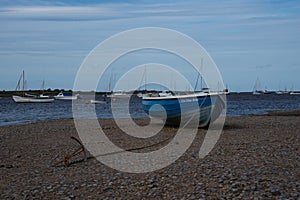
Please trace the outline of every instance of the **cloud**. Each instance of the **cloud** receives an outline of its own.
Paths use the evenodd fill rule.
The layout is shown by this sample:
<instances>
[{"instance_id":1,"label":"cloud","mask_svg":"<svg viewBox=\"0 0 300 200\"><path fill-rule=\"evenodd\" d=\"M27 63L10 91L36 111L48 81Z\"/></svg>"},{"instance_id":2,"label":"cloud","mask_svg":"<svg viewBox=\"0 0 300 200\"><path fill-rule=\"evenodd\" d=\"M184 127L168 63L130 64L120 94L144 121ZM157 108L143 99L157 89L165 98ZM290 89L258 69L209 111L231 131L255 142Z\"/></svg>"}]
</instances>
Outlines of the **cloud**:
<instances>
[{"instance_id":1,"label":"cloud","mask_svg":"<svg viewBox=\"0 0 300 200\"><path fill-rule=\"evenodd\" d=\"M209 22L219 24L237 25L238 26L247 24L250 25L255 25L273 23L284 23L295 20L299 20L299 15L292 12L278 12L267 7L265 2L257 1L241 1L233 0L220 4L217 0L205 1L199 1L195 0L187 1L178 1L162 3L155 1L150 1L120 2L114 3L110 1L103 1L100 3L93 1L88 1L76 3L71 1L34 1L30 4L26 1L18 0L19 4L13 5L9 3L5 4L0 7L0 18L5 19L21 19L59 21L88 21L111 20L117 19L121 20L126 19L150 18L164 20L187 20L191 23L204 22ZM282 5L296 7L287 3Z\"/></svg>"},{"instance_id":2,"label":"cloud","mask_svg":"<svg viewBox=\"0 0 300 200\"><path fill-rule=\"evenodd\" d=\"M268 68L272 68L272 64L267 64L263 65L258 65L257 64L256 69L263 69Z\"/></svg>"},{"instance_id":3,"label":"cloud","mask_svg":"<svg viewBox=\"0 0 300 200\"><path fill-rule=\"evenodd\" d=\"M62 66L70 64L76 66L80 66L80 59L96 45L100 42L118 32L133 28L149 26L155 26L175 29L188 35L203 45L214 57L224 70L231 66L242 66L240 70L249 70L249 68L266 68L270 67L261 63L272 63L272 69L278 68L286 60L295 63L299 63L300 31L299 27L300 19L300 2L293 1L229 0L221 3L217 0L178 0L170 1L142 0L138 1L128 0L124 1L94 0L81 0L77 1L61 0L50 1L44 0L2 0L0 7L0 56L2 71L6 71L3 66L13 66L24 65L49 67L50 66Z\"/></svg>"},{"instance_id":4,"label":"cloud","mask_svg":"<svg viewBox=\"0 0 300 200\"><path fill-rule=\"evenodd\" d=\"M0 8L0 15L2 18L21 19L30 19L49 20L53 20L57 19L64 20L78 20L91 19L95 17L97 19L106 19L111 18L120 17L120 13L116 12L113 8L108 7L104 7L78 6L14 6L12 7Z\"/></svg>"},{"instance_id":5,"label":"cloud","mask_svg":"<svg viewBox=\"0 0 300 200\"><path fill-rule=\"evenodd\" d=\"M156 4L124 3L120 3L116 4L112 3L106 3L90 5L86 4L75 5L71 5L59 3L59 4L54 3L51 5L46 4L40 5L16 5L0 6L0 16L2 19L19 19L23 20L27 19L34 20L50 20L48 21L58 20L62 21L64 20L69 21L73 20L75 21L88 20L90 21L116 19L137 18L151 16L167 15L168 16L178 16L179 13L183 14L186 11L175 6L171 6L170 4Z\"/></svg>"}]
</instances>

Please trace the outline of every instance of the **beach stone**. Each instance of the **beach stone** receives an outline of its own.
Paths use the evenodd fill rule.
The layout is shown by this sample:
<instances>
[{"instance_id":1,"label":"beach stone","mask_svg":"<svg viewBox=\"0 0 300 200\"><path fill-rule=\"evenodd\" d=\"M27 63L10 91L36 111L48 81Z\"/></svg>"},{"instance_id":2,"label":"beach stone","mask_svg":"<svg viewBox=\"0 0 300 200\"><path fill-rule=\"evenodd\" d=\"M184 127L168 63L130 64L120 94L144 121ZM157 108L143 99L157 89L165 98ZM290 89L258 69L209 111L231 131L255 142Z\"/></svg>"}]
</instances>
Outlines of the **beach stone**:
<instances>
[{"instance_id":1,"label":"beach stone","mask_svg":"<svg viewBox=\"0 0 300 200\"><path fill-rule=\"evenodd\" d=\"M8 164L4 166L8 169L10 169L14 167L12 164Z\"/></svg>"},{"instance_id":2,"label":"beach stone","mask_svg":"<svg viewBox=\"0 0 300 200\"><path fill-rule=\"evenodd\" d=\"M48 190L52 189L52 186L50 185L48 186L47 187Z\"/></svg>"},{"instance_id":3,"label":"beach stone","mask_svg":"<svg viewBox=\"0 0 300 200\"><path fill-rule=\"evenodd\" d=\"M137 193L136 191L136 196L140 197L142 195L140 191L138 191Z\"/></svg>"},{"instance_id":4,"label":"beach stone","mask_svg":"<svg viewBox=\"0 0 300 200\"><path fill-rule=\"evenodd\" d=\"M36 189L31 192L33 194L31 195L35 195L40 192L38 191L40 190Z\"/></svg>"},{"instance_id":5,"label":"beach stone","mask_svg":"<svg viewBox=\"0 0 300 200\"><path fill-rule=\"evenodd\" d=\"M281 195L281 192L277 189L273 189L272 188L271 193L273 196L277 196Z\"/></svg>"}]
</instances>

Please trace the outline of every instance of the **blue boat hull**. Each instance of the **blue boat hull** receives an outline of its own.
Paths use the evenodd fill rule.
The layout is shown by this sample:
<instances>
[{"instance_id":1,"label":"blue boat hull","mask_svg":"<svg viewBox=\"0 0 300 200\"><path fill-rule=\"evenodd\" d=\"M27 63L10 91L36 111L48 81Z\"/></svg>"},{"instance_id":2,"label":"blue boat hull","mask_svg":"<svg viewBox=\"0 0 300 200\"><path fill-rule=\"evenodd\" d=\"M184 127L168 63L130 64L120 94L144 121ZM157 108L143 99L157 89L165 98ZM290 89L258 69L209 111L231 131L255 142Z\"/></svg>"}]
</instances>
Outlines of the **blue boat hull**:
<instances>
[{"instance_id":1,"label":"blue boat hull","mask_svg":"<svg viewBox=\"0 0 300 200\"><path fill-rule=\"evenodd\" d=\"M143 99L142 103L144 111L150 115L151 117L158 118L165 120L167 125L180 125L181 122L187 122L194 116L199 115L198 120L199 118L199 126L202 127L208 126L212 118L212 111L215 106L218 99L217 95L212 96L208 95L192 96L186 95L186 98L184 95L177 98L172 97L170 98L147 98ZM216 114L219 115L219 113Z\"/></svg>"}]
</instances>

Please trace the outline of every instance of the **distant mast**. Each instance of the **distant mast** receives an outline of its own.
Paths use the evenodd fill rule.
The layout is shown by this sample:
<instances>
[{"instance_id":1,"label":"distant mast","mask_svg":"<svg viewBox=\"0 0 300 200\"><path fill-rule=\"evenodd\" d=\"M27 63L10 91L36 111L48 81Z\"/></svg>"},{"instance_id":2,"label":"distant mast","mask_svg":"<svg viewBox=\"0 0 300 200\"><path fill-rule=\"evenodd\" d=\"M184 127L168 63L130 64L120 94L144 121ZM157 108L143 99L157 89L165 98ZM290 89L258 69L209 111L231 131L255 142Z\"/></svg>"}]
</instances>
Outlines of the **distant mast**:
<instances>
[{"instance_id":1,"label":"distant mast","mask_svg":"<svg viewBox=\"0 0 300 200\"><path fill-rule=\"evenodd\" d=\"M24 69L22 72L22 96L25 96L24 91L25 80L24 79Z\"/></svg>"},{"instance_id":2,"label":"distant mast","mask_svg":"<svg viewBox=\"0 0 300 200\"><path fill-rule=\"evenodd\" d=\"M145 64L144 68L145 67L144 73L146 74L144 74L145 78L145 91L147 91L147 70L146 72L147 69Z\"/></svg>"}]
</instances>

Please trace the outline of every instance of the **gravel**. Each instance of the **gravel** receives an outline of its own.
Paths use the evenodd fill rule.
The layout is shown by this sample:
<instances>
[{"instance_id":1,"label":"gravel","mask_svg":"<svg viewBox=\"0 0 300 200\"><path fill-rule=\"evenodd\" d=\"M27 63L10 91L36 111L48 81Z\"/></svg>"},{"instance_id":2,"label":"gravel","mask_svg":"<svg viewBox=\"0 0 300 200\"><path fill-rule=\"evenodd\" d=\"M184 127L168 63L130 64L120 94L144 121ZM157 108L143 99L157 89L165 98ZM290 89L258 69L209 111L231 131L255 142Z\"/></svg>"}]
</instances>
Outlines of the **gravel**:
<instances>
[{"instance_id":1,"label":"gravel","mask_svg":"<svg viewBox=\"0 0 300 200\"><path fill-rule=\"evenodd\" d=\"M71 158L69 167L65 167L62 162L52 166L68 154L77 149L78 145L70 136L78 137L73 120L55 120L30 124L0 127L0 145L1 149L0 160L0 199L138 199L274 199L300 199L300 115L296 112L292 114L286 114L262 116L227 117L223 132L217 144L207 157L203 159L198 158L199 149L206 133L206 129L199 129L197 136L192 145L184 155L171 165L155 172L138 174L120 172L106 166L90 156L87 161L83 162L83 153ZM118 129L112 120L107 119L100 122L109 138L117 145L129 149L138 148L135 152L153 151L162 147L176 134L176 127L165 127L160 134L148 140L131 138ZM138 119L138 124L147 124L147 119Z\"/></svg>"}]
</instances>

